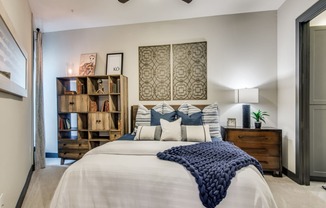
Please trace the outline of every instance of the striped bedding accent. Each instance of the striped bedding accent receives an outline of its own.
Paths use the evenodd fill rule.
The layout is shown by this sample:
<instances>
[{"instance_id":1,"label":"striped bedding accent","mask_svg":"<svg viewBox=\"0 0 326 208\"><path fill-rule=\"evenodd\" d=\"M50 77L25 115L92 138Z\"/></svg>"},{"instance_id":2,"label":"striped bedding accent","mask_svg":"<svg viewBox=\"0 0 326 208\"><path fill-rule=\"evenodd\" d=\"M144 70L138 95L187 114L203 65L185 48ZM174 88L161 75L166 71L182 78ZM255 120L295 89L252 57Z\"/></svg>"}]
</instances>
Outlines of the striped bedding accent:
<instances>
[{"instance_id":1,"label":"striped bedding accent","mask_svg":"<svg viewBox=\"0 0 326 208\"><path fill-rule=\"evenodd\" d=\"M218 104L216 103L210 105L204 108L202 111L198 108L190 104L186 103L183 103L178 109L178 110L187 115L191 115L195 113L201 112L203 113L202 116L203 124L205 124L209 125L210 133L211 136L221 138L220 129L219 119L219 115Z\"/></svg>"},{"instance_id":2,"label":"striped bedding accent","mask_svg":"<svg viewBox=\"0 0 326 208\"><path fill-rule=\"evenodd\" d=\"M150 126L151 120L151 109L147 109L146 107L141 104L139 104L138 109L136 116L135 124L135 128L132 134L135 135L137 131L138 126ZM162 102L153 107L152 109L161 114L164 114L173 112L174 110L171 106L164 102Z\"/></svg>"}]
</instances>

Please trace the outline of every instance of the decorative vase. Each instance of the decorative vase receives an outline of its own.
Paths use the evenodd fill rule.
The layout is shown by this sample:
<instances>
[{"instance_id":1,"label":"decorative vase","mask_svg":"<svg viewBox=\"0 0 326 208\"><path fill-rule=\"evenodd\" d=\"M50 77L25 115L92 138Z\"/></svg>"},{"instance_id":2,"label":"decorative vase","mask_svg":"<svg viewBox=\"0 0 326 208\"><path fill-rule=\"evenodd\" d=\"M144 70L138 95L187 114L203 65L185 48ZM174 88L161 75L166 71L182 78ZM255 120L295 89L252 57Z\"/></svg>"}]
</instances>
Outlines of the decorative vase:
<instances>
[{"instance_id":1,"label":"decorative vase","mask_svg":"<svg viewBox=\"0 0 326 208\"><path fill-rule=\"evenodd\" d=\"M261 122L255 122L255 127L256 129L260 129L261 127Z\"/></svg>"}]
</instances>

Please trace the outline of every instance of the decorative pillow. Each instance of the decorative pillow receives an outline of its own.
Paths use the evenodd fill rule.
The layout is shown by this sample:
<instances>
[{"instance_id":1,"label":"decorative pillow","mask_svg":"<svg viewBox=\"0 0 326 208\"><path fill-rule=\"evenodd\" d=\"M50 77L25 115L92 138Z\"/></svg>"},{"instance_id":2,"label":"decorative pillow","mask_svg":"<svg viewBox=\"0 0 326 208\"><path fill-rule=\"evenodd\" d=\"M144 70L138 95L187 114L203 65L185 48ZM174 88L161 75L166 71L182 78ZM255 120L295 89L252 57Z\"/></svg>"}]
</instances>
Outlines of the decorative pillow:
<instances>
[{"instance_id":1,"label":"decorative pillow","mask_svg":"<svg viewBox=\"0 0 326 208\"><path fill-rule=\"evenodd\" d=\"M182 118L181 126L182 125L200 125L204 124L202 122L202 112L198 112L191 115L184 114L183 112L177 111L177 114L178 118Z\"/></svg>"},{"instance_id":2,"label":"decorative pillow","mask_svg":"<svg viewBox=\"0 0 326 208\"><path fill-rule=\"evenodd\" d=\"M162 130L161 139L159 140L164 141L180 141L182 140L181 133L181 118L178 119L172 122L167 121L163 119L160 119L161 126Z\"/></svg>"},{"instance_id":3,"label":"decorative pillow","mask_svg":"<svg viewBox=\"0 0 326 208\"><path fill-rule=\"evenodd\" d=\"M215 103L205 107L202 111L202 118L203 124L209 124L210 134L212 137L221 137L220 131L219 116L218 107L217 103Z\"/></svg>"},{"instance_id":4,"label":"decorative pillow","mask_svg":"<svg viewBox=\"0 0 326 208\"><path fill-rule=\"evenodd\" d=\"M146 107L139 103L138 108L135 121L135 128L132 134L135 135L137 131L138 126L150 126L151 118L151 112ZM163 111L163 103L159 103L161 104L158 104L151 109L153 109L157 112L162 113Z\"/></svg>"},{"instance_id":5,"label":"decorative pillow","mask_svg":"<svg viewBox=\"0 0 326 208\"><path fill-rule=\"evenodd\" d=\"M162 114L167 114L168 113L175 112L174 108L167 103L163 101L162 108Z\"/></svg>"},{"instance_id":6,"label":"decorative pillow","mask_svg":"<svg viewBox=\"0 0 326 208\"><path fill-rule=\"evenodd\" d=\"M153 126L154 126L160 125L160 119L164 119L170 122L175 120L176 113L175 111L168 113L163 114L159 113L152 109L151 110L151 121L150 125Z\"/></svg>"},{"instance_id":7,"label":"decorative pillow","mask_svg":"<svg viewBox=\"0 0 326 208\"><path fill-rule=\"evenodd\" d=\"M161 132L161 127L159 126L140 126L137 128L137 132L135 137L134 140L160 140Z\"/></svg>"},{"instance_id":8,"label":"decorative pillow","mask_svg":"<svg viewBox=\"0 0 326 208\"><path fill-rule=\"evenodd\" d=\"M183 103L183 104L179 106L178 111L179 111L187 115L191 115L195 113L201 112L202 111L198 108L188 103Z\"/></svg>"},{"instance_id":9,"label":"decorative pillow","mask_svg":"<svg viewBox=\"0 0 326 208\"><path fill-rule=\"evenodd\" d=\"M182 141L197 142L211 142L211 136L209 130L209 125L191 126L182 125L181 127Z\"/></svg>"}]
</instances>

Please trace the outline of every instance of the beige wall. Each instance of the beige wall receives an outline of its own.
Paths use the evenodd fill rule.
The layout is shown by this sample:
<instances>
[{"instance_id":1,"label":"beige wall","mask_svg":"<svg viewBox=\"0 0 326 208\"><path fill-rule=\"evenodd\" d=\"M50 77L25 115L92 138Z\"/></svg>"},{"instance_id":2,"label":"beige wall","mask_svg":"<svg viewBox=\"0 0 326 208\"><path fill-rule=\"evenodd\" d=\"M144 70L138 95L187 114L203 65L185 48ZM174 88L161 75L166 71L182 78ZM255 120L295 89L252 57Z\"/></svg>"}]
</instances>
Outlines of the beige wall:
<instances>
[{"instance_id":1,"label":"beige wall","mask_svg":"<svg viewBox=\"0 0 326 208\"><path fill-rule=\"evenodd\" d=\"M278 11L277 29L278 33L277 36L278 42L277 44L278 48L277 52L278 64L278 105L278 127L283 129L283 166L294 173L296 173L295 160L295 147L296 143L295 139L296 135L295 128L296 117L295 113L296 99L296 76L296 59L295 55L296 51L295 43L296 39L295 32L295 20L312 5L318 1L316 0L287 0Z\"/></svg>"},{"instance_id":2,"label":"beige wall","mask_svg":"<svg viewBox=\"0 0 326 208\"><path fill-rule=\"evenodd\" d=\"M237 119L238 125L242 123L241 104L234 104L234 89L248 87L260 87L260 103L252 105L252 109L260 109L268 111L271 115L267 120L267 126L276 126L277 116L277 92L276 69L277 65L276 52L277 19L275 11L265 12L219 16L182 20L109 27L87 29L48 33L44 34L44 74L45 102L46 106L45 113L47 147L46 152L57 152L56 111L55 80L56 76L66 76L65 68L68 63L73 63L76 72L78 69L80 53L97 52L97 59L96 74L105 74L106 53L124 52L124 63L123 74L129 77L129 105L139 104L138 75L138 47L152 45L182 43L198 41L207 41L208 47L208 100L198 101L189 101L193 103L200 103L205 104L218 102L221 110L221 123L226 124L227 117L233 117ZM168 101L172 103L180 104L184 101Z\"/></svg>"},{"instance_id":3,"label":"beige wall","mask_svg":"<svg viewBox=\"0 0 326 208\"><path fill-rule=\"evenodd\" d=\"M0 193L4 193L5 207L15 207L16 204L23 187L32 164L32 148L33 144L32 129L32 75L31 67L32 49L32 15L27 1L15 0L0 0L0 13L11 29L14 34L15 38L19 41L22 48L27 54L29 62L28 65L28 97L24 98L0 92L0 171Z\"/></svg>"}]
</instances>

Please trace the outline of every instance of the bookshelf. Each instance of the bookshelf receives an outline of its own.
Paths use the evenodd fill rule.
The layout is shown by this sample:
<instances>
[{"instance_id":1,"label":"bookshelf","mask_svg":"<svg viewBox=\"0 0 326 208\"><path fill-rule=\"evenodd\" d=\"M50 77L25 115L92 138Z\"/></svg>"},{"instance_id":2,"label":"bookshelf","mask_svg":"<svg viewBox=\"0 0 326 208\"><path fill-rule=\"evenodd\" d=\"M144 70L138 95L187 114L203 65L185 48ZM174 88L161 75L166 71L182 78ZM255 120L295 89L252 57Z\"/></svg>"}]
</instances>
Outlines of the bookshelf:
<instances>
[{"instance_id":1,"label":"bookshelf","mask_svg":"<svg viewBox=\"0 0 326 208\"><path fill-rule=\"evenodd\" d=\"M57 108L58 114L57 118L58 132L58 153L61 160L61 164L64 164L65 159L69 159L78 160L89 150L108 142L116 140L128 131L128 95L127 91L128 85L128 78L122 75L98 75L94 76L57 77Z\"/></svg>"}]
</instances>

